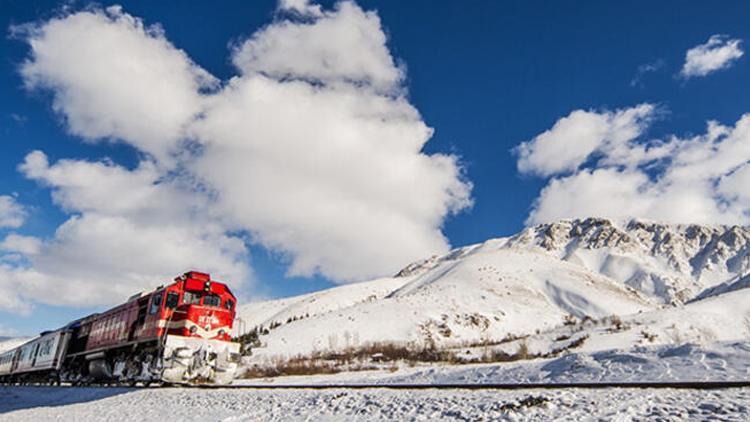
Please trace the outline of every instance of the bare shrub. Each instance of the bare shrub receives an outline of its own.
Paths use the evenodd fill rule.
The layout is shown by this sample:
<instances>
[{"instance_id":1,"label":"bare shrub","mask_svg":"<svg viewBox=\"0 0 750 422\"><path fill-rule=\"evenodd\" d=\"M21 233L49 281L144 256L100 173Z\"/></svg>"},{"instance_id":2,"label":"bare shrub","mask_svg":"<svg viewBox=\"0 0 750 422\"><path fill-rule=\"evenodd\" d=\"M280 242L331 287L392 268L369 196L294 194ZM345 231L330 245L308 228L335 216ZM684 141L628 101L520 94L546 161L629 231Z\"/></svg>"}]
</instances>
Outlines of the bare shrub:
<instances>
[{"instance_id":1,"label":"bare shrub","mask_svg":"<svg viewBox=\"0 0 750 422\"><path fill-rule=\"evenodd\" d=\"M529 351L528 346L525 340L524 339L519 345L517 352L516 352L518 359L523 360L529 359L531 355L530 355Z\"/></svg>"},{"instance_id":2,"label":"bare shrub","mask_svg":"<svg viewBox=\"0 0 750 422\"><path fill-rule=\"evenodd\" d=\"M606 330L611 333L622 331L630 328L628 324L624 323L621 318L617 315L613 315L608 318L605 317L603 320L604 322L608 319L611 326Z\"/></svg>"},{"instance_id":3,"label":"bare shrub","mask_svg":"<svg viewBox=\"0 0 750 422\"><path fill-rule=\"evenodd\" d=\"M658 336L657 334L648 332L649 331L643 330L640 332L644 339L648 340L650 342L654 342Z\"/></svg>"},{"instance_id":4,"label":"bare shrub","mask_svg":"<svg viewBox=\"0 0 750 422\"><path fill-rule=\"evenodd\" d=\"M264 365L257 364L246 369L244 378L256 378L295 375L332 374L344 371L358 371L378 369L385 369L392 372L398 370L397 362L404 362L407 366L412 367L420 362L460 364L475 363L509 362L549 356L531 353L524 338L522 338L515 353L508 353L501 350L491 350L488 346L484 354L477 358L464 358L454 350L439 349L429 344L379 342L366 344L360 347L349 347L340 351L314 351L309 355L290 358L276 358L269 361ZM553 351L557 354L561 351Z\"/></svg>"},{"instance_id":5,"label":"bare shrub","mask_svg":"<svg viewBox=\"0 0 750 422\"><path fill-rule=\"evenodd\" d=\"M333 374L342 371L333 364L330 363L312 360L305 360L296 358L281 362L268 366L260 366L256 365L252 367L247 368L243 376L245 378L261 378L281 376L298 375Z\"/></svg>"}]
</instances>

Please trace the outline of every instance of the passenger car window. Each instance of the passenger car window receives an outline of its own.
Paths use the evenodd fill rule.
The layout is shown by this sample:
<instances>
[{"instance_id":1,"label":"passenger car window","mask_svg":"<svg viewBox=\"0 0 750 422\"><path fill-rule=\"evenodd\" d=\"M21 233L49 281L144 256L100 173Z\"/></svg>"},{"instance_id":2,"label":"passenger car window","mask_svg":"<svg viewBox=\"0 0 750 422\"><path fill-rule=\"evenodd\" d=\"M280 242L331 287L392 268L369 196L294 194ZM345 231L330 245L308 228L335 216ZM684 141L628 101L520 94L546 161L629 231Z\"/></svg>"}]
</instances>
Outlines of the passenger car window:
<instances>
[{"instance_id":1,"label":"passenger car window","mask_svg":"<svg viewBox=\"0 0 750 422\"><path fill-rule=\"evenodd\" d=\"M150 306L149 314L155 314L160 310L161 306L162 298L162 294L160 293L155 295L152 299L151 308Z\"/></svg>"}]
</instances>

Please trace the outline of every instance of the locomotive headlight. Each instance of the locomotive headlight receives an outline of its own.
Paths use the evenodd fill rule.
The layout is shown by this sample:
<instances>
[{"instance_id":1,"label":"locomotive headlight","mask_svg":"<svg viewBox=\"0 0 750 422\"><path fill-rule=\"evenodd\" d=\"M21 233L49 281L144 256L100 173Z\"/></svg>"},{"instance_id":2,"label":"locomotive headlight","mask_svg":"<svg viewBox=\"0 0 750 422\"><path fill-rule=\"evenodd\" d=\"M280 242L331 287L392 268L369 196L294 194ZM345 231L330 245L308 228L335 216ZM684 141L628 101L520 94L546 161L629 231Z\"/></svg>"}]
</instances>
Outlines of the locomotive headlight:
<instances>
[{"instance_id":1,"label":"locomotive headlight","mask_svg":"<svg viewBox=\"0 0 750 422\"><path fill-rule=\"evenodd\" d=\"M195 334L197 331L197 327L195 326L191 326L189 330L191 334Z\"/></svg>"},{"instance_id":2,"label":"locomotive headlight","mask_svg":"<svg viewBox=\"0 0 750 422\"><path fill-rule=\"evenodd\" d=\"M223 329L220 329L218 332L218 333L220 336L224 336L226 333L227 332Z\"/></svg>"}]
</instances>

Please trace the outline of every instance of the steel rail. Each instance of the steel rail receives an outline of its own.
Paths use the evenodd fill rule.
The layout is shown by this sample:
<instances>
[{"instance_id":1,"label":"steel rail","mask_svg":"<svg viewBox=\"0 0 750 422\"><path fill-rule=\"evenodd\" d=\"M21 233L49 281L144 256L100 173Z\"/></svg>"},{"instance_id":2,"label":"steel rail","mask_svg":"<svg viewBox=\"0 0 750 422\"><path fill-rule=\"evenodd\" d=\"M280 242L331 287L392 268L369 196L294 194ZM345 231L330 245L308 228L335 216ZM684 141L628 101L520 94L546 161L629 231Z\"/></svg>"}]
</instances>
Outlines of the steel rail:
<instances>
[{"instance_id":1,"label":"steel rail","mask_svg":"<svg viewBox=\"0 0 750 422\"><path fill-rule=\"evenodd\" d=\"M560 383L478 383L470 384L438 383L434 384L422 383L400 384L349 384L345 383L329 384L238 384L230 385L194 384L174 384L145 386L141 385L133 386L110 384L103 384L73 385L64 383L59 385L51 385L43 383L27 384L8 384L0 383L0 388L19 387L85 388L121 388L130 389L161 388L236 389L253 389L257 390L276 389L298 390L302 389L321 390L356 390L379 389L404 390L515 390L538 389L546 390L563 389L594 389L617 388L640 389L691 389L706 390L721 389L750 388L750 379L739 381L678 381L656 382L582 382Z\"/></svg>"},{"instance_id":2,"label":"steel rail","mask_svg":"<svg viewBox=\"0 0 750 422\"><path fill-rule=\"evenodd\" d=\"M443 383L431 384L427 383L409 384L348 384L344 383L332 384L258 384L212 385L191 385L191 387L214 389L226 388L231 389L314 389L318 390L331 389L384 389L407 390L444 389L488 390L552 389L592 389L615 388L656 389L707 389L750 388L750 379L740 381L677 381L655 382L608 382L534 383L483 383L465 384Z\"/></svg>"}]
</instances>

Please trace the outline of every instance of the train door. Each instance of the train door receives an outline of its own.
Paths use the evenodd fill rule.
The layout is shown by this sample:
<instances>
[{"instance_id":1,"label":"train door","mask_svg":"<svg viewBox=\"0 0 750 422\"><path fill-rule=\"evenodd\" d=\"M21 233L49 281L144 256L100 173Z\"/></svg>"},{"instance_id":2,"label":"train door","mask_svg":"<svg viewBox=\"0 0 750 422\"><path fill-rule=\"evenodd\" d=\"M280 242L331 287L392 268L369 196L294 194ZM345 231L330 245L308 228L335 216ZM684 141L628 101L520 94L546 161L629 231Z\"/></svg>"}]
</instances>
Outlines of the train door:
<instances>
[{"instance_id":1,"label":"train door","mask_svg":"<svg viewBox=\"0 0 750 422\"><path fill-rule=\"evenodd\" d=\"M14 373L18 365L19 360L20 360L23 353L24 348L20 347L13 356L10 371L12 373Z\"/></svg>"},{"instance_id":2,"label":"train door","mask_svg":"<svg viewBox=\"0 0 750 422\"><path fill-rule=\"evenodd\" d=\"M31 368L35 367L41 343L37 342L33 348L32 351L32 355L30 359L31 360L31 364L30 366Z\"/></svg>"},{"instance_id":3,"label":"train door","mask_svg":"<svg viewBox=\"0 0 750 422\"><path fill-rule=\"evenodd\" d=\"M149 300L148 296L138 299L138 307L137 316L130 328L128 336L129 341L135 340L137 334L138 329L144 325L147 313Z\"/></svg>"}]
</instances>

